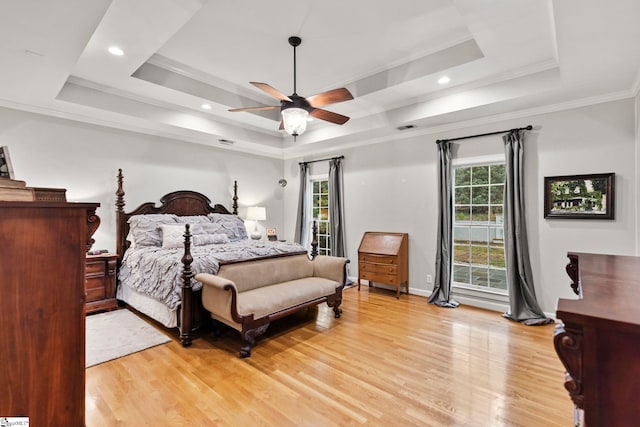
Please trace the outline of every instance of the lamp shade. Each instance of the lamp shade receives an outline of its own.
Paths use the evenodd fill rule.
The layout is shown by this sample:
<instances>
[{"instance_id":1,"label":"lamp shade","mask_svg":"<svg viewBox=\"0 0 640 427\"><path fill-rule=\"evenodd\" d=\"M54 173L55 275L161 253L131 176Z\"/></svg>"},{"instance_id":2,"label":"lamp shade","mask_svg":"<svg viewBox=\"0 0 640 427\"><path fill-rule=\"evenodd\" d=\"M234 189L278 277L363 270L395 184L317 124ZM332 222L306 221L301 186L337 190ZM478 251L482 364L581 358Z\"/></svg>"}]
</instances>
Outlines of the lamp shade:
<instances>
[{"instance_id":1,"label":"lamp shade","mask_svg":"<svg viewBox=\"0 0 640 427\"><path fill-rule=\"evenodd\" d=\"M266 211L265 207L262 207L257 206L253 207L249 207L247 208L247 212L246 219L251 220L257 221L262 220L266 220Z\"/></svg>"},{"instance_id":2,"label":"lamp shade","mask_svg":"<svg viewBox=\"0 0 640 427\"><path fill-rule=\"evenodd\" d=\"M294 107L282 110L283 125L286 132L291 135L296 136L300 135L305 132L307 125L307 121L309 114L305 109Z\"/></svg>"}]
</instances>

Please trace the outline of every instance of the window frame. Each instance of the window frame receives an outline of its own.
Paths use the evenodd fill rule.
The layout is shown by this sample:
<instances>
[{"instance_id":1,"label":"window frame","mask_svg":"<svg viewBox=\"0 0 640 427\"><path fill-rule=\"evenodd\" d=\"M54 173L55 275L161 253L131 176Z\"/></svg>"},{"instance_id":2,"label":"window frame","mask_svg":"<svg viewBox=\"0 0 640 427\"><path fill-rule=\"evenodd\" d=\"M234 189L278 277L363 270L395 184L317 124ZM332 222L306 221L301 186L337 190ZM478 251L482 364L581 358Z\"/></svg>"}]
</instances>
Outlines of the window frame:
<instances>
[{"instance_id":1,"label":"window frame","mask_svg":"<svg viewBox=\"0 0 640 427\"><path fill-rule=\"evenodd\" d=\"M452 159L452 177L451 190L453 194L452 201L452 219L451 223L452 241L452 254L455 253L455 241L453 238L456 224L455 215L455 169L460 168L497 165L506 165L504 153L499 155L491 155L460 159ZM492 295L500 300L508 296L508 284L506 289L492 288L487 285L487 287L463 282L458 282L454 280L454 260L452 257L451 266L451 282L452 290L477 292L486 295ZM495 228L487 224L485 229ZM491 264L486 264L485 268L489 269ZM487 248L490 248L490 243L487 241ZM506 255L505 257L505 272L506 270ZM504 204L504 191L503 193L503 206ZM504 224L502 230L504 234Z\"/></svg>"},{"instance_id":2,"label":"window frame","mask_svg":"<svg viewBox=\"0 0 640 427\"><path fill-rule=\"evenodd\" d=\"M318 233L317 237L318 243L318 253L321 255L331 255L331 246L330 241L331 237L330 216L329 212L329 217L326 221L318 219ZM308 209L307 214L307 218L309 218L309 230L312 231L313 223L315 219L313 212L314 207L313 202L313 193L314 195L313 186L314 182L323 181L327 181L327 195L329 195L328 180L329 179L328 174L318 174L308 176L307 189L307 203ZM325 226L326 233L321 233L321 222L326 224L326 228ZM326 236L326 245L322 246L320 243L323 236ZM327 201L327 208L330 212L330 198Z\"/></svg>"}]
</instances>

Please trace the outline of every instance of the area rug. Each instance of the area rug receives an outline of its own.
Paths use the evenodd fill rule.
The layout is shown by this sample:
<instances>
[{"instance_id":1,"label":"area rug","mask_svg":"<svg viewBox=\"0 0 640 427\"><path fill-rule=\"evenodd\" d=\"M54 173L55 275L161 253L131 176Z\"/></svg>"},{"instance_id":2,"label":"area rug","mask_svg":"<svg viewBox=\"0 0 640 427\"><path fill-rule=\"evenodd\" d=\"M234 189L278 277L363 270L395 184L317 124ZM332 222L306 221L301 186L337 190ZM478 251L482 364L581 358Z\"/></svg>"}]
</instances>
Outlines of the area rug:
<instances>
[{"instance_id":1,"label":"area rug","mask_svg":"<svg viewBox=\"0 0 640 427\"><path fill-rule=\"evenodd\" d=\"M170 341L170 338L160 332L126 308L114 311L86 316L86 367L92 366L137 352Z\"/></svg>"}]
</instances>

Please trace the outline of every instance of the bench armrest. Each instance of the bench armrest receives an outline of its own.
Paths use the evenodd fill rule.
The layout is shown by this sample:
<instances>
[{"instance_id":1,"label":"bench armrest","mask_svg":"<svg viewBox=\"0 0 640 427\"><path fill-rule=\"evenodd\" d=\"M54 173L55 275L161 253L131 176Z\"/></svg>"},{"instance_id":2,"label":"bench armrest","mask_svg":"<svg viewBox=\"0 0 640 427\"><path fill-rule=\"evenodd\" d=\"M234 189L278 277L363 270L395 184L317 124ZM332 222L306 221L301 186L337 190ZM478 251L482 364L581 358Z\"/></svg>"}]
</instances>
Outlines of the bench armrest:
<instances>
[{"instance_id":1,"label":"bench armrest","mask_svg":"<svg viewBox=\"0 0 640 427\"><path fill-rule=\"evenodd\" d=\"M330 256L320 255L315 257L313 261L314 267L314 277L320 277L335 281L341 284L345 284L347 279L346 274L346 264L350 262L348 258Z\"/></svg>"},{"instance_id":2,"label":"bench armrest","mask_svg":"<svg viewBox=\"0 0 640 427\"><path fill-rule=\"evenodd\" d=\"M241 320L237 312L236 302L238 293L236 284L232 281L223 277L214 275L207 273L200 273L195 276L195 279L203 283L202 298L203 305L209 312L220 316L228 320L232 320L239 323Z\"/></svg>"}]
</instances>

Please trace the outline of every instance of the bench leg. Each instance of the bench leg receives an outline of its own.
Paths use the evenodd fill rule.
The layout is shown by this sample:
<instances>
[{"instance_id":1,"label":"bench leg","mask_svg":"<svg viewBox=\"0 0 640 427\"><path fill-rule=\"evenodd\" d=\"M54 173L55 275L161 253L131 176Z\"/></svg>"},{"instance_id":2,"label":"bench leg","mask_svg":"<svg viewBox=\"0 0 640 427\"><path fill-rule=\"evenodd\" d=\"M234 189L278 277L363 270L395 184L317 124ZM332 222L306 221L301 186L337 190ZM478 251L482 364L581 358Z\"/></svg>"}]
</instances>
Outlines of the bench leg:
<instances>
[{"instance_id":1,"label":"bench leg","mask_svg":"<svg viewBox=\"0 0 640 427\"><path fill-rule=\"evenodd\" d=\"M251 350L254 344L257 337L265 333L270 323L266 323L256 328L247 330L241 333L243 342L242 346L239 353L240 358L246 358L251 356Z\"/></svg>"}]
</instances>

